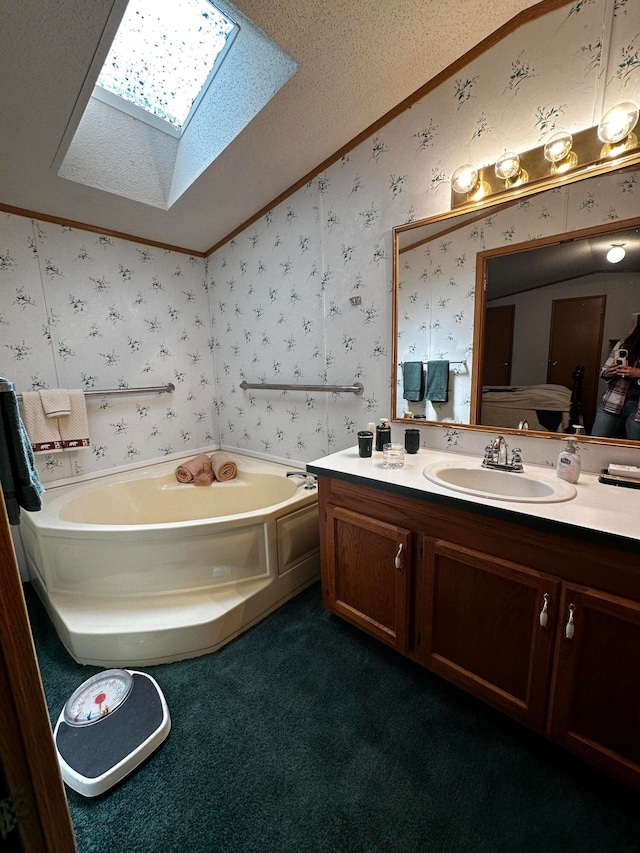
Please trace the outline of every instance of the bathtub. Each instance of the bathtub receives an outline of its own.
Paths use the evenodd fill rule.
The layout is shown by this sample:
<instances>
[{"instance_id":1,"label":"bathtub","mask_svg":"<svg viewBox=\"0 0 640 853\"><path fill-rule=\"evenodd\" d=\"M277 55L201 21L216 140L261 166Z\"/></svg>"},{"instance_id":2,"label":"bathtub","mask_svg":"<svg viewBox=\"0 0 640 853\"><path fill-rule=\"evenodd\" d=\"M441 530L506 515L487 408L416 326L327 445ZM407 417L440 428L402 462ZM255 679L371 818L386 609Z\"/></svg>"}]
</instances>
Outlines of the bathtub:
<instances>
[{"instance_id":1,"label":"bathtub","mask_svg":"<svg viewBox=\"0 0 640 853\"><path fill-rule=\"evenodd\" d=\"M317 489L306 489L304 477L285 477L294 467L233 453L239 474L234 480L199 487L177 483L174 472L181 459L160 462L78 483L47 488L40 513L22 512L20 529L30 577L55 626L62 643L77 662L106 667L160 664L213 652L316 580L319 574Z\"/></svg>"}]
</instances>

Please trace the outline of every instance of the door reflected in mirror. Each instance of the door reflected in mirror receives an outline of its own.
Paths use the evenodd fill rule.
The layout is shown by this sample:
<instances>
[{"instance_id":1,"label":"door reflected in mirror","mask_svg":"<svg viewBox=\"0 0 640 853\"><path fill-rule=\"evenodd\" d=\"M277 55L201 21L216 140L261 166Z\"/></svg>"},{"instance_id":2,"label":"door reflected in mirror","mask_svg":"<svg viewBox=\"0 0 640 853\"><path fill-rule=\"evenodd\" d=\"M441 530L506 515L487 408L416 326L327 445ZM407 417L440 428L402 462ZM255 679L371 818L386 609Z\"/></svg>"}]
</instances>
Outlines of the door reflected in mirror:
<instances>
[{"instance_id":1,"label":"door reflected in mirror","mask_svg":"<svg viewBox=\"0 0 640 853\"><path fill-rule=\"evenodd\" d=\"M633 330L640 310L640 219L637 215L640 181L635 167L628 167L480 210L393 229L396 254L394 293L395 367L393 410L395 419L418 418L421 422L516 430L525 422L530 430L544 435L570 433L577 422L589 436L607 384L599 375L613 347ZM435 363L448 365L447 393L441 399L430 394L428 372ZM615 264L606 258L612 246L625 248L624 258ZM424 393L409 387L422 363ZM634 440L621 431L615 439Z\"/></svg>"}]
</instances>

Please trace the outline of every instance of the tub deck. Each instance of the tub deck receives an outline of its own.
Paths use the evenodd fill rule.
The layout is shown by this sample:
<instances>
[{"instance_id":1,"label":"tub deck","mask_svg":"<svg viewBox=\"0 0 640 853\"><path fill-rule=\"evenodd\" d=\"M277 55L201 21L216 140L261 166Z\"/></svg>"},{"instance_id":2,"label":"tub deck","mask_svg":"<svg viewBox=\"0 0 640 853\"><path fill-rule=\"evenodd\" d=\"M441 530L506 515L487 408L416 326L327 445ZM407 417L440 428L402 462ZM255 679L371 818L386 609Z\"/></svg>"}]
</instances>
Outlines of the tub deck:
<instances>
[{"instance_id":1,"label":"tub deck","mask_svg":"<svg viewBox=\"0 0 640 853\"><path fill-rule=\"evenodd\" d=\"M238 482L218 483L219 489L174 484L175 460L77 485L65 485L45 492L42 513L24 513L22 536L31 578L66 648L77 662L107 667L152 665L188 658L215 651L318 579L320 573L316 491L305 490L302 478L286 479L290 467L233 453L239 471ZM213 519L197 508L193 518L184 519L184 507L196 500L233 507L234 513ZM145 494L155 492L161 496L156 505L164 518L171 517L169 497L177 498L180 521L158 521L156 509L144 505ZM138 523L122 524L124 514Z\"/></svg>"}]
</instances>

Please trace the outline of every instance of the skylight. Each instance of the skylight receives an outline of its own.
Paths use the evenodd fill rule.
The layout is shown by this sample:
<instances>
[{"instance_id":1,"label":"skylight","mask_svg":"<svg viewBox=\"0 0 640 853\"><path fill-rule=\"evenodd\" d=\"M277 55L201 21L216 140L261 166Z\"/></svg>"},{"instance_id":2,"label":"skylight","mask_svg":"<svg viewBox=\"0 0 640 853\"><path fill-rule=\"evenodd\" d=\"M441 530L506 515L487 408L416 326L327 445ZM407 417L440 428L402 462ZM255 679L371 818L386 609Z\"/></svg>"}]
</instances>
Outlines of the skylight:
<instances>
[{"instance_id":1,"label":"skylight","mask_svg":"<svg viewBox=\"0 0 640 853\"><path fill-rule=\"evenodd\" d=\"M207 0L129 0L111 0L111 13L96 50L94 63L85 79L53 164L62 178L168 211L298 70L299 64L228 0L215 0L219 8ZM168 50L166 57L159 54L158 47ZM100 57L107 58L100 71Z\"/></svg>"},{"instance_id":2,"label":"skylight","mask_svg":"<svg viewBox=\"0 0 640 853\"><path fill-rule=\"evenodd\" d=\"M172 125L179 130L184 126L205 87L213 76L235 34L236 25L207 0L173 0L159 3L155 0L130 0L98 80L100 87Z\"/></svg>"}]
</instances>

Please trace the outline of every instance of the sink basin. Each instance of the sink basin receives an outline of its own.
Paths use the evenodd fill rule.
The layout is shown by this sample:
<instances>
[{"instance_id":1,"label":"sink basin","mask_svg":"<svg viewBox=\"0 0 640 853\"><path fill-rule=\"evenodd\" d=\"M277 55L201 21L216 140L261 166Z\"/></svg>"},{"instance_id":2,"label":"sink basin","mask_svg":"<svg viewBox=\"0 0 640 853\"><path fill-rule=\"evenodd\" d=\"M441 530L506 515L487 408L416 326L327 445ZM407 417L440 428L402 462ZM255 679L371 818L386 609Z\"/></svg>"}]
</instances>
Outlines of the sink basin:
<instances>
[{"instance_id":1,"label":"sink basin","mask_svg":"<svg viewBox=\"0 0 640 853\"><path fill-rule=\"evenodd\" d=\"M426 467L423 472L428 480L440 486L464 493L501 500L540 503L558 502L570 500L576 496L576 490L574 486L556 477L555 473L531 474L527 471L520 473L508 472L480 467L480 463L468 466L459 462L438 462Z\"/></svg>"}]
</instances>

